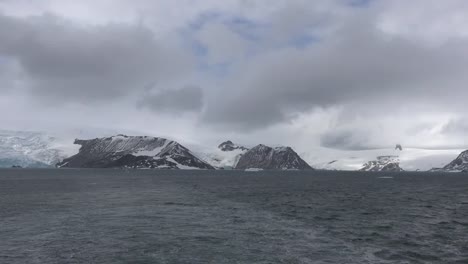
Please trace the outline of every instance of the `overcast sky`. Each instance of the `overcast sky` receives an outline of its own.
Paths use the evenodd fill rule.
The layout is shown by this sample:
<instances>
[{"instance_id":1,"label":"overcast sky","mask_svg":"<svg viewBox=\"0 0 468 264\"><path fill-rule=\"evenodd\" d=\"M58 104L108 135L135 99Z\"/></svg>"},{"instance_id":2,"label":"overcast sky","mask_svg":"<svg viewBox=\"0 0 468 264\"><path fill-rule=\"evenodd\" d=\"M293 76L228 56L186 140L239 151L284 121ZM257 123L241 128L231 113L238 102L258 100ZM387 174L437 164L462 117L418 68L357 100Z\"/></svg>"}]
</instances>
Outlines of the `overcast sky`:
<instances>
[{"instance_id":1,"label":"overcast sky","mask_svg":"<svg viewBox=\"0 0 468 264\"><path fill-rule=\"evenodd\" d=\"M468 1L460 0L147 0L0 0L0 120L3 129L55 131L60 130L96 130L169 137L185 142L213 144L229 139L245 144L259 143L289 145L304 150L316 147L350 150L368 149L393 146L398 143L404 146L439 149L468 147Z\"/></svg>"}]
</instances>

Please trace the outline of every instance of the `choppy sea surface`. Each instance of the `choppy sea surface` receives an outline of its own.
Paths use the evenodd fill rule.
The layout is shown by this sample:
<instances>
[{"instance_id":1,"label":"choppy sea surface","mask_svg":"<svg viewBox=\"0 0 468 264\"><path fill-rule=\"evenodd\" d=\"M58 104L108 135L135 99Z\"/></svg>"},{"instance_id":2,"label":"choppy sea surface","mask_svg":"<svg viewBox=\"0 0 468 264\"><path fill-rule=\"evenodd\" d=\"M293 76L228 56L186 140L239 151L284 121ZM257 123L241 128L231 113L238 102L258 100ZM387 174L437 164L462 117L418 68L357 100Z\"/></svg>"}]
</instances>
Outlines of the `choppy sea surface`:
<instances>
[{"instance_id":1,"label":"choppy sea surface","mask_svg":"<svg viewBox=\"0 0 468 264\"><path fill-rule=\"evenodd\" d=\"M251 263L468 263L468 174L408 173L310 172L165 171L44 169L38 170L20 169L0 170L0 263Z\"/></svg>"}]
</instances>

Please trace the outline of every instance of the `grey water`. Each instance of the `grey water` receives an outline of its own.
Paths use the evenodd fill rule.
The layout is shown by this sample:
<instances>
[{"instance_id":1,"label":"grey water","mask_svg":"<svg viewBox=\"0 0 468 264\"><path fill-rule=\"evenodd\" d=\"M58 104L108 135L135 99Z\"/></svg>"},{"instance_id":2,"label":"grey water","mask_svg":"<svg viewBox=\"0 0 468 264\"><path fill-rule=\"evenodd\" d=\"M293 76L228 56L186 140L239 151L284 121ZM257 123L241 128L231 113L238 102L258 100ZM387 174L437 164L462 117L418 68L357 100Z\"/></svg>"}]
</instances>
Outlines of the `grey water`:
<instances>
[{"instance_id":1,"label":"grey water","mask_svg":"<svg viewBox=\"0 0 468 264\"><path fill-rule=\"evenodd\" d=\"M309 172L289 171L285 172L183 171L52 169L0 169L0 263L322 263L468 263L468 174L406 173L395 174L315 171Z\"/></svg>"}]
</instances>

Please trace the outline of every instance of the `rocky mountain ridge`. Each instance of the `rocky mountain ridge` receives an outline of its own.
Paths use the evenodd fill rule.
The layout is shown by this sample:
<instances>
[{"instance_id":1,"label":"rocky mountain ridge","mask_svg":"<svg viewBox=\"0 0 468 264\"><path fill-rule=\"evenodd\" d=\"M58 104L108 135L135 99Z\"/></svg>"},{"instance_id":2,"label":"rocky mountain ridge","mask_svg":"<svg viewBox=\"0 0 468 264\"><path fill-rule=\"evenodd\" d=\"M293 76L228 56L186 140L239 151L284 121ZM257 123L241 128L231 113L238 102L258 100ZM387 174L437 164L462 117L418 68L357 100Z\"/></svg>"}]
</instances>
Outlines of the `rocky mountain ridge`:
<instances>
[{"instance_id":1,"label":"rocky mountain ridge","mask_svg":"<svg viewBox=\"0 0 468 264\"><path fill-rule=\"evenodd\" d=\"M214 167L194 155L188 149L176 142L168 139L143 136L134 136L118 135L116 136L86 140L76 139L74 143L82 146L77 154L68 158L57 164L57 167L82 168L140 168L163 169L214 169Z\"/></svg>"},{"instance_id":2,"label":"rocky mountain ridge","mask_svg":"<svg viewBox=\"0 0 468 264\"><path fill-rule=\"evenodd\" d=\"M378 156L376 160L367 162L363 166L360 170L361 171L383 172L399 172L404 170L400 167L400 162L398 156Z\"/></svg>"},{"instance_id":3,"label":"rocky mountain ridge","mask_svg":"<svg viewBox=\"0 0 468 264\"><path fill-rule=\"evenodd\" d=\"M460 154L457 158L442 168L440 169L436 169L433 171L437 171L456 172L468 172L468 150L461 152Z\"/></svg>"},{"instance_id":4,"label":"rocky mountain ridge","mask_svg":"<svg viewBox=\"0 0 468 264\"><path fill-rule=\"evenodd\" d=\"M299 156L292 148L288 147L278 147L274 148L260 144L244 153L240 158L238 162L234 168L243 170L250 169L284 170L312 170L312 167Z\"/></svg>"}]
</instances>

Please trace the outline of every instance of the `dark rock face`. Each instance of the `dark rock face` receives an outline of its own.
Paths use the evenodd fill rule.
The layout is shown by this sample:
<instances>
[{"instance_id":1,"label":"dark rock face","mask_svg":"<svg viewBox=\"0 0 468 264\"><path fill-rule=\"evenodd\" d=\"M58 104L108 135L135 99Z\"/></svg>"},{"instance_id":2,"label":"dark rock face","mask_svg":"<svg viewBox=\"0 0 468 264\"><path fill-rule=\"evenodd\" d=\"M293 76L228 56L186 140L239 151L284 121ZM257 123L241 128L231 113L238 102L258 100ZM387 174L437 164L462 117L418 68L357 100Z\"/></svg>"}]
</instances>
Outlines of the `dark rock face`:
<instances>
[{"instance_id":1,"label":"dark rock face","mask_svg":"<svg viewBox=\"0 0 468 264\"><path fill-rule=\"evenodd\" d=\"M235 168L243 170L253 168L273 170L312 170L313 168L304 161L293 149L289 147L285 147L273 148L263 145L259 145L251 149L241 156Z\"/></svg>"},{"instance_id":2,"label":"dark rock face","mask_svg":"<svg viewBox=\"0 0 468 264\"><path fill-rule=\"evenodd\" d=\"M75 140L74 144L81 145L79 153L58 163L56 167L85 168L118 168L122 167L131 168L189 169L214 169L212 166L194 156L188 149L176 142L162 138L146 137L138 137L120 135L106 138L99 138L88 140Z\"/></svg>"},{"instance_id":3,"label":"dark rock face","mask_svg":"<svg viewBox=\"0 0 468 264\"><path fill-rule=\"evenodd\" d=\"M397 156L380 156L374 161L370 161L363 165L363 168L360 169L360 171L371 171L375 172L379 171L386 172L399 172L404 170L399 166L399 157Z\"/></svg>"},{"instance_id":4,"label":"dark rock face","mask_svg":"<svg viewBox=\"0 0 468 264\"><path fill-rule=\"evenodd\" d=\"M463 152L457 157L457 158L440 170L445 171L456 171L467 172L468 170L468 150Z\"/></svg>"},{"instance_id":5,"label":"dark rock face","mask_svg":"<svg viewBox=\"0 0 468 264\"><path fill-rule=\"evenodd\" d=\"M226 152L229 151L238 150L236 149L244 150L248 150L248 149L242 146L237 145L232 142L232 141L229 140L222 143L218 146L219 149Z\"/></svg>"}]
</instances>

